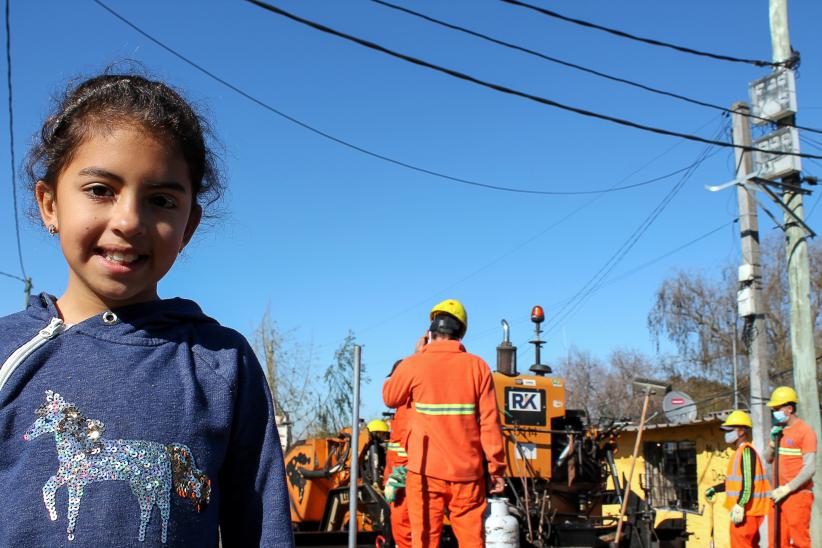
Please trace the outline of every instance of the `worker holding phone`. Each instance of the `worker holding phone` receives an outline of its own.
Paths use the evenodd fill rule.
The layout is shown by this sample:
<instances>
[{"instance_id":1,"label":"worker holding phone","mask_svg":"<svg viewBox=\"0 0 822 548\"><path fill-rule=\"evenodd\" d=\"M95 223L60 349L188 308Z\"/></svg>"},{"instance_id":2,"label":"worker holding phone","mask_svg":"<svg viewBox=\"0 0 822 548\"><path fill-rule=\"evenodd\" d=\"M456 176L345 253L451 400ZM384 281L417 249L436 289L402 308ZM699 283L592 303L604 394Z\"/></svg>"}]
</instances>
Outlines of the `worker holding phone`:
<instances>
[{"instance_id":1,"label":"worker holding phone","mask_svg":"<svg viewBox=\"0 0 822 548\"><path fill-rule=\"evenodd\" d=\"M383 396L386 406L397 408L408 404L412 408L403 445L407 453L407 471L405 485L414 548L439 546L444 513L448 509L451 526L461 546L484 546L483 514L486 507L486 469L491 478L491 494L504 491L504 447L490 367L479 357L468 353L461 342L467 328L467 315L460 301L449 299L438 304L431 310L429 331L417 341L417 353L402 361L383 386Z\"/></svg>"}]
</instances>

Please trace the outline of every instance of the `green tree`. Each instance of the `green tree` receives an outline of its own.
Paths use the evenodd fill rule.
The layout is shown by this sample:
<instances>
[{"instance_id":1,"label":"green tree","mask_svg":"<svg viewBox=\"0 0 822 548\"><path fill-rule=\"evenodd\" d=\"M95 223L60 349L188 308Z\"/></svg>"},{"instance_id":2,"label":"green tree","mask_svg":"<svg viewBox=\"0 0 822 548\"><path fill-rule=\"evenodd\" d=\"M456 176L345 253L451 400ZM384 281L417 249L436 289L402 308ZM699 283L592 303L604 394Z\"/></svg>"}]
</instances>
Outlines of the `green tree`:
<instances>
[{"instance_id":1,"label":"green tree","mask_svg":"<svg viewBox=\"0 0 822 548\"><path fill-rule=\"evenodd\" d=\"M323 375L324 387L324 397L318 409L316 428L316 434L321 435L333 434L351 425L354 387L354 347L356 343L356 338L353 332L349 331L335 352L334 360L326 369ZM366 368L365 363L361 363L360 377L361 385L366 385L371 381L366 374Z\"/></svg>"}]
</instances>

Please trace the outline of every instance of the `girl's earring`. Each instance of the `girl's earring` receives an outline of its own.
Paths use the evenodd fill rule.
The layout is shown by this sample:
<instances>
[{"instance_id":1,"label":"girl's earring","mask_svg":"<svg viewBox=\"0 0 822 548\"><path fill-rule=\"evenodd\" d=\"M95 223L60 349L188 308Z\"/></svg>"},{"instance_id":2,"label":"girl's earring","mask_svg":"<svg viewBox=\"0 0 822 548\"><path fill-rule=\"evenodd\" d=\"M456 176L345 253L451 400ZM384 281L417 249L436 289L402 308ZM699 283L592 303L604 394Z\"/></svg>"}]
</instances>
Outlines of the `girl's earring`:
<instances>
[{"instance_id":1,"label":"girl's earring","mask_svg":"<svg viewBox=\"0 0 822 548\"><path fill-rule=\"evenodd\" d=\"M57 227L53 224L50 224L48 227L48 232L50 236L54 236L58 231Z\"/></svg>"}]
</instances>

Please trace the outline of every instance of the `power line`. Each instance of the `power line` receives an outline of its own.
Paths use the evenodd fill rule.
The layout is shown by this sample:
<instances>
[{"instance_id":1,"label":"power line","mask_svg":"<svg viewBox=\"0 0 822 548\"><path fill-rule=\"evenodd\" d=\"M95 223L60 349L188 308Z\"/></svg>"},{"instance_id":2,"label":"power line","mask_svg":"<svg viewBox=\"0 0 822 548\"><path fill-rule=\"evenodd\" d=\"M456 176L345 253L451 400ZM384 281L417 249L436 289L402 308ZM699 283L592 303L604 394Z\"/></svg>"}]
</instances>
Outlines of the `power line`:
<instances>
[{"instance_id":1,"label":"power line","mask_svg":"<svg viewBox=\"0 0 822 548\"><path fill-rule=\"evenodd\" d=\"M691 54L725 61L750 64L761 67L779 67L784 66L791 67L798 63L798 54L796 53L788 60L776 63L762 60L740 58L726 55L707 52L654 39L641 37L619 30L563 15L557 12L516 0L500 0L506 3L530 9L545 15L578 25L606 32L621 37L656 46L664 47Z\"/></svg>"},{"instance_id":2,"label":"power line","mask_svg":"<svg viewBox=\"0 0 822 548\"><path fill-rule=\"evenodd\" d=\"M286 17L294 21L325 33L333 35L416 65L420 66L503 93L520 97L542 104L586 116L653 133L676 137L711 145L754 152L822 159L820 156L789 151L775 151L704 138L698 136L656 127L564 104L553 100L482 80L464 73L428 62L418 58L397 52L375 43L334 29L322 24L300 17L275 6L259 0L243 0L246 2L255 5L272 13Z\"/></svg>"},{"instance_id":3,"label":"power line","mask_svg":"<svg viewBox=\"0 0 822 548\"><path fill-rule=\"evenodd\" d=\"M601 284L599 288L605 287L613 284L657 263L682 250L693 245L738 222L738 217L731 221L723 224L659 256L651 260L641 264Z\"/></svg>"},{"instance_id":4,"label":"power line","mask_svg":"<svg viewBox=\"0 0 822 548\"><path fill-rule=\"evenodd\" d=\"M800 140L806 142L804 143L809 144L814 148L818 150L822 150L822 143L804 135L802 135L801 137L800 135Z\"/></svg>"},{"instance_id":5,"label":"power line","mask_svg":"<svg viewBox=\"0 0 822 548\"><path fill-rule=\"evenodd\" d=\"M626 271L619 275L604 282L595 289L592 293L625 279L697 243L738 222L738 218L723 224L669 251ZM470 335L465 339L473 342L482 339L492 332L498 332L499 328L496 327L479 333L475 335ZM574 299L570 297L547 306L543 306L543 310L548 310L555 309L568 303ZM522 323L527 320L518 321L508 321L512 325L518 323Z\"/></svg>"},{"instance_id":6,"label":"power line","mask_svg":"<svg viewBox=\"0 0 822 548\"><path fill-rule=\"evenodd\" d=\"M20 281L26 283L26 279L23 278L19 276L1 271L0 270L0 275Z\"/></svg>"},{"instance_id":7,"label":"power line","mask_svg":"<svg viewBox=\"0 0 822 548\"><path fill-rule=\"evenodd\" d=\"M467 275L421 300L393 314L362 330L358 331L361 335L383 325L400 316L432 300L439 295L452 288L457 286L470 279L517 252L553 229L592 205L604 196L600 194L570 212L550 225ZM682 143L681 141L674 144L614 184L616 186L627 180L670 152ZM700 131L717 118L712 118L695 130ZM559 307L572 300L572 297L555 304ZM701 160L697 160L685 168L689 169L695 167Z\"/></svg>"},{"instance_id":8,"label":"power line","mask_svg":"<svg viewBox=\"0 0 822 548\"><path fill-rule=\"evenodd\" d=\"M706 147L700 154L689 172L685 174L679 182L664 196L662 200L643 221L640 225L605 263L573 297L571 302L547 320L545 331L546 335L556 329L566 319L581 306L588 297L601 287L606 277L634 246L658 217L667 207L700 165L706 160L711 147Z\"/></svg>"},{"instance_id":9,"label":"power line","mask_svg":"<svg viewBox=\"0 0 822 548\"><path fill-rule=\"evenodd\" d=\"M677 99L682 101L731 114L735 111L725 107L672 92L664 90L612 75L554 57L525 47L510 43L464 27L443 21L405 7L390 3L384 0L370 0L375 3L422 19L441 26L476 37L501 46L533 56L554 63L612 81L627 85L653 93ZM794 124L782 123L781 126L794 127L807 131L822 134L822 130L808 127L798 126ZM746 117L768 123L777 123L773 119L756 116L747 112Z\"/></svg>"},{"instance_id":10,"label":"power line","mask_svg":"<svg viewBox=\"0 0 822 548\"><path fill-rule=\"evenodd\" d=\"M537 195L566 196L599 194L626 190L650 184L673 176L684 171L687 167L653 179L620 187L583 191L549 191L512 187L486 183L433 170L401 160L396 159L352 143L315 127L276 108L217 75L174 49L142 29L108 6L100 0L92 0L97 4L125 24L155 44L212 79L266 110L292 123L331 141L367 155L407 169L453 182L477 187L506 192Z\"/></svg>"},{"instance_id":11,"label":"power line","mask_svg":"<svg viewBox=\"0 0 822 548\"><path fill-rule=\"evenodd\" d=\"M16 240L19 263L22 275L21 281L25 283L29 280L25 270L22 251L19 217L17 203L15 153L13 123L12 68L10 27L10 0L6 0L5 5L6 54L7 66L8 112L9 118L9 136L11 177L12 197L14 216Z\"/></svg>"}]
</instances>

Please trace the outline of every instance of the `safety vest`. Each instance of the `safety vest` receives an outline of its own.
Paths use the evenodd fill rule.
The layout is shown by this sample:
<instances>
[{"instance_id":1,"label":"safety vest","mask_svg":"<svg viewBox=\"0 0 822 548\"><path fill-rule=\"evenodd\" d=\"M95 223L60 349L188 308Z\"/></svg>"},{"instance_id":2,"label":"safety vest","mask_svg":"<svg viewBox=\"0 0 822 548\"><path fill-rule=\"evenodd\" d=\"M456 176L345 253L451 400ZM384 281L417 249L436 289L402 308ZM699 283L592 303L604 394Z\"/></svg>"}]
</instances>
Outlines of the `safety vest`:
<instances>
[{"instance_id":1,"label":"safety vest","mask_svg":"<svg viewBox=\"0 0 822 548\"><path fill-rule=\"evenodd\" d=\"M745 510L747 515L754 516L765 516L771 511L771 502L768 496L771 486L757 453L750 443L746 442L738 447L728 466L725 483L725 506L730 510L740 498L743 485L743 467L742 458L745 447L750 448L754 459L754 473L751 496Z\"/></svg>"}]
</instances>

